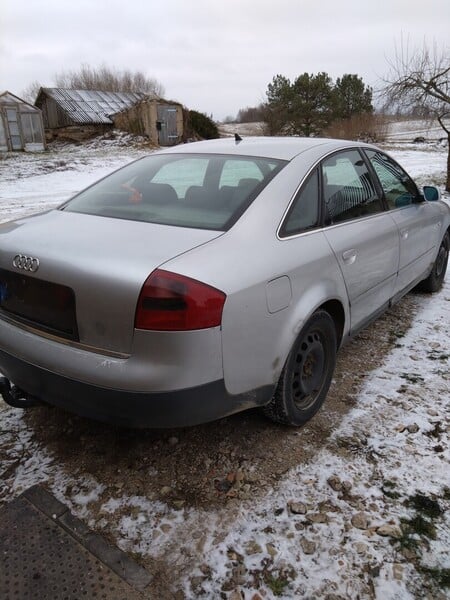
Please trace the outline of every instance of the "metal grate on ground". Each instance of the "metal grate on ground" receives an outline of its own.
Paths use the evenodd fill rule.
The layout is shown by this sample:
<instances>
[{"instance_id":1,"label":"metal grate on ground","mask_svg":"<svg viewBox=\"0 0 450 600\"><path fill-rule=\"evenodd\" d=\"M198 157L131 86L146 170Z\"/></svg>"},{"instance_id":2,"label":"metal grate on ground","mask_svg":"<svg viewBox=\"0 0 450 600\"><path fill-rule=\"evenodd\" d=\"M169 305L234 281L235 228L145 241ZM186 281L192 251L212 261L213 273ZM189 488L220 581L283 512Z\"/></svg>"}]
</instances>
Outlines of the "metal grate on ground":
<instances>
[{"instance_id":1,"label":"metal grate on ground","mask_svg":"<svg viewBox=\"0 0 450 600\"><path fill-rule=\"evenodd\" d=\"M100 536L91 531L86 525L72 515L67 508L41 487L35 485L19 497L0 509L0 599L5 600L79 600L85 599L112 600L141 600L151 597L151 576L146 570L117 548L110 545Z\"/></svg>"}]
</instances>

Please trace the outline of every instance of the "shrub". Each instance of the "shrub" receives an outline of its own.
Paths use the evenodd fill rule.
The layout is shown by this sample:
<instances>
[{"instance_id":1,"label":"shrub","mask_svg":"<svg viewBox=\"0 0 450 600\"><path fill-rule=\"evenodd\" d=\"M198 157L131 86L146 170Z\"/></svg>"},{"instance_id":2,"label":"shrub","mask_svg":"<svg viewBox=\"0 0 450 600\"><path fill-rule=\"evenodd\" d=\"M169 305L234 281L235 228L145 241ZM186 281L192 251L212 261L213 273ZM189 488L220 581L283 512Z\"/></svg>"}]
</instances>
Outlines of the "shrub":
<instances>
[{"instance_id":1,"label":"shrub","mask_svg":"<svg viewBox=\"0 0 450 600\"><path fill-rule=\"evenodd\" d=\"M188 137L199 137L203 139L212 139L219 138L219 131L213 120L203 113L193 110L188 110L187 123Z\"/></svg>"}]
</instances>

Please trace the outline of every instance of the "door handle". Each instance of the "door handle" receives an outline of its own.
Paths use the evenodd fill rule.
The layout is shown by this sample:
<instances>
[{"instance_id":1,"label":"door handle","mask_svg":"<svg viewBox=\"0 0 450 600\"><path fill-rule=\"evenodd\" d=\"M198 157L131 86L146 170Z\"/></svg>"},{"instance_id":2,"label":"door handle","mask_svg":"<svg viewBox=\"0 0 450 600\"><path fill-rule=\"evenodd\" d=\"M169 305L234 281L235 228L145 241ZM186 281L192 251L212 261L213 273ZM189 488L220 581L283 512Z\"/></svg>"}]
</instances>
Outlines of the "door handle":
<instances>
[{"instance_id":1,"label":"door handle","mask_svg":"<svg viewBox=\"0 0 450 600\"><path fill-rule=\"evenodd\" d=\"M351 265L352 264L356 261L357 253L358 252L354 249L345 250L342 254L343 261L347 264Z\"/></svg>"},{"instance_id":2,"label":"door handle","mask_svg":"<svg viewBox=\"0 0 450 600\"><path fill-rule=\"evenodd\" d=\"M405 240L409 237L409 229L405 228L400 230L401 238Z\"/></svg>"}]
</instances>

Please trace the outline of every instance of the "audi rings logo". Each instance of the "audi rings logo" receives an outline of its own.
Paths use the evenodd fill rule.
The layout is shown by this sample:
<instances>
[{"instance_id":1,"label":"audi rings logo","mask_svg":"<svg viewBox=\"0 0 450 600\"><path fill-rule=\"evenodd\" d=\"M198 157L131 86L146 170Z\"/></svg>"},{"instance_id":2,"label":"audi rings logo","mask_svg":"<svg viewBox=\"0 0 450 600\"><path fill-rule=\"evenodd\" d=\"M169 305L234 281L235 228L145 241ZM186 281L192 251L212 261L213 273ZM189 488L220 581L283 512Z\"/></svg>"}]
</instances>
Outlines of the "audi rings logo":
<instances>
[{"instance_id":1,"label":"audi rings logo","mask_svg":"<svg viewBox=\"0 0 450 600\"><path fill-rule=\"evenodd\" d=\"M22 270L34 273L38 270L40 264L38 259L33 257L25 256L27 255L17 254L14 258L12 263L14 267Z\"/></svg>"}]
</instances>

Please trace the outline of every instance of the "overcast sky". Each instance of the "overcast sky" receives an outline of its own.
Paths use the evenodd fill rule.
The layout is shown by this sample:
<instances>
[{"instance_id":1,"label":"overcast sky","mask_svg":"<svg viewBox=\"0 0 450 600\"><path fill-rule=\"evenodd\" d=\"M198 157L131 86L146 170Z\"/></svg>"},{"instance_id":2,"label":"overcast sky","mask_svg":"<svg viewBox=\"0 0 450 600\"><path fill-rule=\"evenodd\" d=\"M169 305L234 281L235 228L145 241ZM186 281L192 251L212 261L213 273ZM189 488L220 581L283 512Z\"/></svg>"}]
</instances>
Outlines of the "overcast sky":
<instances>
[{"instance_id":1,"label":"overcast sky","mask_svg":"<svg viewBox=\"0 0 450 600\"><path fill-rule=\"evenodd\" d=\"M255 105L264 100L268 83L279 73L293 79L301 73L326 71L334 78L346 73L356 73L375 88L388 69L387 60L393 58L396 46L408 39L411 46L435 42L450 53L450 0L292 0L75 0L0 0L0 92L6 89L18 95L35 79L45 86L53 86L54 73L76 69L83 63L139 70L162 82L167 98L178 100L189 108L212 114L216 120L236 114L239 108Z\"/></svg>"}]
</instances>

